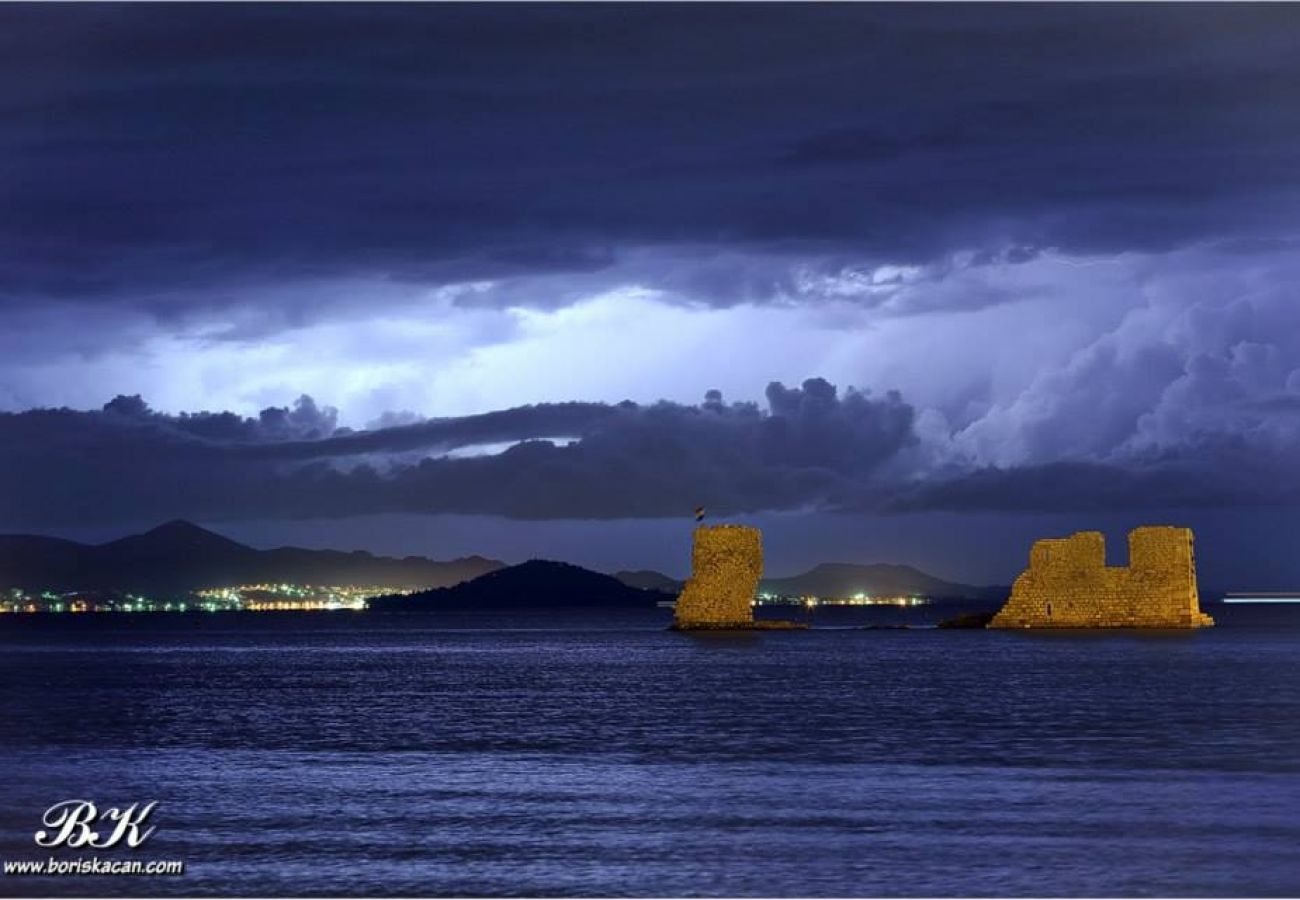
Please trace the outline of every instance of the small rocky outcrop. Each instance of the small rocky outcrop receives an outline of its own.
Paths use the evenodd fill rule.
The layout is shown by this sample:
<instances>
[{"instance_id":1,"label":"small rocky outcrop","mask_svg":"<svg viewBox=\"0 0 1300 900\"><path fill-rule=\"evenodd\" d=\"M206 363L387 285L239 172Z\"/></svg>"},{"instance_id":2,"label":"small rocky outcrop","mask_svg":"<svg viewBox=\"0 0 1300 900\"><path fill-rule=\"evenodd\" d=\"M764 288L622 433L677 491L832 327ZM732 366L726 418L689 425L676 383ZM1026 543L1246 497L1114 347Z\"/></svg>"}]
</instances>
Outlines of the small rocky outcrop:
<instances>
[{"instance_id":1,"label":"small rocky outcrop","mask_svg":"<svg viewBox=\"0 0 1300 900\"><path fill-rule=\"evenodd\" d=\"M936 626L941 629L985 629L993 619L995 614L987 612L972 612L959 615L939 621Z\"/></svg>"}]
</instances>

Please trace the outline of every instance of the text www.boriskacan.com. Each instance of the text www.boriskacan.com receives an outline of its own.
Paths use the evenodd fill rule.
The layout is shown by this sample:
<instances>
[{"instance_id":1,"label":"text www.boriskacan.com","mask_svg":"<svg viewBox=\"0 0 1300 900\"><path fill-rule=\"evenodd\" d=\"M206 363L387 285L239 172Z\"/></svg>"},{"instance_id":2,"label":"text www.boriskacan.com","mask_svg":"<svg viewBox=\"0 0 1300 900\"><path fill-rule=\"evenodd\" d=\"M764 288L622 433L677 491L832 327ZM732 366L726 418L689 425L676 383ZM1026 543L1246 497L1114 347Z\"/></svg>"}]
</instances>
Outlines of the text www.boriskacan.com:
<instances>
[{"instance_id":1,"label":"text www.boriskacan.com","mask_svg":"<svg viewBox=\"0 0 1300 900\"><path fill-rule=\"evenodd\" d=\"M184 875L184 862L179 860L154 860L104 859L97 857L83 857L72 859L58 859L51 857L45 860L13 860L2 863L4 875L53 876L104 875Z\"/></svg>"}]
</instances>

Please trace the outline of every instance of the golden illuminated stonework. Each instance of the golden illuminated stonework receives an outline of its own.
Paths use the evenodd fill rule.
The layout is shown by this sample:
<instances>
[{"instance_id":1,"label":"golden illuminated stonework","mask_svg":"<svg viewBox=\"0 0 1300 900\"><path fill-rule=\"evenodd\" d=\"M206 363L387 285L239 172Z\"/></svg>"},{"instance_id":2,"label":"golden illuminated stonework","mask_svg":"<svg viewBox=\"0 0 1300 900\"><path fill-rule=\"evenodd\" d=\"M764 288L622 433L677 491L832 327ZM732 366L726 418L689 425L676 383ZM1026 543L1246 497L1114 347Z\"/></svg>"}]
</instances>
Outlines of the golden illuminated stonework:
<instances>
[{"instance_id":1,"label":"golden illuminated stonework","mask_svg":"<svg viewBox=\"0 0 1300 900\"><path fill-rule=\"evenodd\" d=\"M698 526L694 533L692 573L675 605L674 627L681 629L704 628L748 628L754 625L752 604L763 569L761 531L753 527L737 525Z\"/></svg>"},{"instance_id":2,"label":"golden illuminated stonework","mask_svg":"<svg viewBox=\"0 0 1300 900\"><path fill-rule=\"evenodd\" d=\"M1105 565L1105 538L1099 531L1078 532L1066 538L1039 540L1032 547L1029 567L1016 579L1010 599L989 624L990 628L1191 628L1213 626L1214 620L1200 611L1193 550L1193 535L1191 529L1165 526L1150 526L1135 528L1129 535L1129 566L1115 567Z\"/></svg>"}]
</instances>

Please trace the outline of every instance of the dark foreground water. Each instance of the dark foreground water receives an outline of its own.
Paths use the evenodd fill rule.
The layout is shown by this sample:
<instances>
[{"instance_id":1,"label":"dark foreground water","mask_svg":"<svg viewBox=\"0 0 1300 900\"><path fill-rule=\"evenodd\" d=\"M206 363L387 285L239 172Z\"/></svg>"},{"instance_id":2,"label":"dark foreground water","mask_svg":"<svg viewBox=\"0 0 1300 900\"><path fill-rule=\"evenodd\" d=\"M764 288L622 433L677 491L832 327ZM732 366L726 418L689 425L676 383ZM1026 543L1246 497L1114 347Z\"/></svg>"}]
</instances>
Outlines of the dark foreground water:
<instances>
[{"instance_id":1,"label":"dark foreground water","mask_svg":"<svg viewBox=\"0 0 1300 900\"><path fill-rule=\"evenodd\" d=\"M4 894L763 895L1300 895L1300 609L1263 621L1219 612L1224 627L1192 634L1017 634L992 632L823 630L698 638L665 632L666 611L606 619L447 618L337 614L7 618L0 626L0 860L47 858L32 840L46 806L75 796L109 804L159 800L155 835L136 851L57 850L56 857L185 859L189 871L181 878L89 876L39 880L0 875ZM850 625L849 617L818 616L821 625Z\"/></svg>"}]
</instances>

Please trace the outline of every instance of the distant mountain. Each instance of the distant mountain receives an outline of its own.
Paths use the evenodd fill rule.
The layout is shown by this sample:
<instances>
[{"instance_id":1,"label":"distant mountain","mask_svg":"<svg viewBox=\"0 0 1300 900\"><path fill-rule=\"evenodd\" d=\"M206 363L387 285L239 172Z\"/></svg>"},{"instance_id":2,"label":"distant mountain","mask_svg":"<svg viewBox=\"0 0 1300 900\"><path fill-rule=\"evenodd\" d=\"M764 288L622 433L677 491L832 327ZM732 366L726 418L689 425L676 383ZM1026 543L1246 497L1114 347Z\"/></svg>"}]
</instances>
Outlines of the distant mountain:
<instances>
[{"instance_id":1,"label":"distant mountain","mask_svg":"<svg viewBox=\"0 0 1300 900\"><path fill-rule=\"evenodd\" d=\"M285 547L271 550L257 550L185 521L176 520L140 534L98 545L88 545L56 538L25 535L0 535L0 587L63 590L120 590L152 595L178 594L201 588L270 582L373 585L406 588L442 587L456 584L503 567L500 561L474 556L442 563L413 555L404 558L378 557L364 551L346 552Z\"/></svg>"},{"instance_id":2,"label":"distant mountain","mask_svg":"<svg viewBox=\"0 0 1300 900\"><path fill-rule=\"evenodd\" d=\"M843 563L825 563L799 575L783 578L767 578L760 583L759 591L786 595L851 596L857 593L872 595L915 595L936 598L958 598L987 599L1001 593L1004 597L1008 589L997 587L983 587L945 581L907 565L878 564L862 565Z\"/></svg>"},{"instance_id":3,"label":"distant mountain","mask_svg":"<svg viewBox=\"0 0 1300 900\"><path fill-rule=\"evenodd\" d=\"M862 565L845 563L825 563L799 575L781 578L766 578L760 584L759 591L785 595L850 596L859 592L877 595L914 595L938 598L1003 599L1009 592L1009 588L976 586L945 581L910 566L885 564ZM685 583L653 570L626 570L614 573L613 577L631 587L668 592L677 595Z\"/></svg>"},{"instance_id":4,"label":"distant mountain","mask_svg":"<svg viewBox=\"0 0 1300 900\"><path fill-rule=\"evenodd\" d=\"M532 560L521 564L499 569L458 585L409 595L375 598L370 601L370 609L385 612L448 609L537 609L572 607L607 608L652 608L657 601L673 599L675 595L630 587L614 577L565 563L545 560Z\"/></svg>"},{"instance_id":5,"label":"distant mountain","mask_svg":"<svg viewBox=\"0 0 1300 900\"><path fill-rule=\"evenodd\" d=\"M676 594L682 590L684 582L670 577L660 572L652 570L624 570L613 573L613 577L629 587L667 592Z\"/></svg>"}]
</instances>

